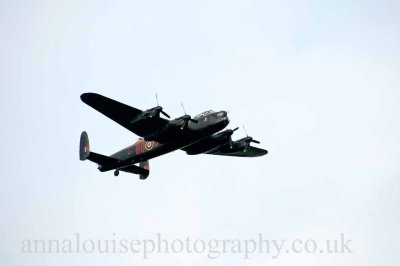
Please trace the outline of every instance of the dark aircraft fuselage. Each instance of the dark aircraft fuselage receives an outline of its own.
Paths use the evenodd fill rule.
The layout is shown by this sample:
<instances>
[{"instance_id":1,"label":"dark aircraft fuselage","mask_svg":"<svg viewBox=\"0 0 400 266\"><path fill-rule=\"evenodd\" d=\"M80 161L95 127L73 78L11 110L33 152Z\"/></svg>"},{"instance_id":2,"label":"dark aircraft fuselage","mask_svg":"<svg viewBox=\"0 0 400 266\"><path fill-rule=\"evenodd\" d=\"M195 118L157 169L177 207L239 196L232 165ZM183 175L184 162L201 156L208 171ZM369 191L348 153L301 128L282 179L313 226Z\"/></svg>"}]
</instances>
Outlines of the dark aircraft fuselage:
<instances>
[{"instance_id":1,"label":"dark aircraft fuselage","mask_svg":"<svg viewBox=\"0 0 400 266\"><path fill-rule=\"evenodd\" d=\"M129 162L126 166L145 161L181 148L202 140L223 129L229 124L229 120L225 111L214 112L212 111L207 111L195 117L198 123L189 122L188 126L182 130L178 127L176 127L176 137L173 142L161 143L154 141L147 141L141 138L134 144L110 156L110 157L123 161ZM99 170L108 170L100 166Z\"/></svg>"}]
</instances>

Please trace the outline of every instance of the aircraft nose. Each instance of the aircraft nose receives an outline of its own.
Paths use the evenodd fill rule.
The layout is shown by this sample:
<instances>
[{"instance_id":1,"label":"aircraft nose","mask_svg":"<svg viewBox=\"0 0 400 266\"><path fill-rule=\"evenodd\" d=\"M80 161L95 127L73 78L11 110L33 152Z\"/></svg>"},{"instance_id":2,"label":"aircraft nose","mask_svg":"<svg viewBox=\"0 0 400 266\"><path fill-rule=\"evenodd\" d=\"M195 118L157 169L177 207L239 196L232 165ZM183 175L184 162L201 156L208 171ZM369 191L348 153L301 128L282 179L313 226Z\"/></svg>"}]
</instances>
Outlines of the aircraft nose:
<instances>
[{"instance_id":1,"label":"aircraft nose","mask_svg":"<svg viewBox=\"0 0 400 266\"><path fill-rule=\"evenodd\" d=\"M229 123L229 119L226 111L222 111L223 114L222 119L224 121L228 124Z\"/></svg>"},{"instance_id":2,"label":"aircraft nose","mask_svg":"<svg viewBox=\"0 0 400 266\"><path fill-rule=\"evenodd\" d=\"M219 123L225 124L225 125L229 124L229 120L227 114L227 112L225 111L221 111L217 112L214 116L216 118L216 122Z\"/></svg>"},{"instance_id":3,"label":"aircraft nose","mask_svg":"<svg viewBox=\"0 0 400 266\"><path fill-rule=\"evenodd\" d=\"M228 115L228 114L225 110L224 112L224 116L227 117L225 118L229 120Z\"/></svg>"}]
</instances>

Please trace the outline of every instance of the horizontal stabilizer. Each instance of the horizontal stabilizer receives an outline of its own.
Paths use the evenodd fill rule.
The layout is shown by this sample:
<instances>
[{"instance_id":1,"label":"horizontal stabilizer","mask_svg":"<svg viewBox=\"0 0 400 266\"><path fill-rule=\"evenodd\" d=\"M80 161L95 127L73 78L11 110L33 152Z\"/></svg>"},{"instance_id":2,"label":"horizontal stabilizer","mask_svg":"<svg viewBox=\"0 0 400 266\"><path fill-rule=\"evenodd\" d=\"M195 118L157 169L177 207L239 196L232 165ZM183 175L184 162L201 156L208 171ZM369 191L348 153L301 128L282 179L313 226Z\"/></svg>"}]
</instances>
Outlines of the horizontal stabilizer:
<instances>
[{"instance_id":1,"label":"horizontal stabilizer","mask_svg":"<svg viewBox=\"0 0 400 266\"><path fill-rule=\"evenodd\" d=\"M100 167L99 170L103 172L104 171L115 169L116 166L113 166L117 164L119 160L114 158L110 157L100 154L92 152L91 152L88 157L87 159L98 164L100 166L109 166L109 168L111 168L106 170L104 167Z\"/></svg>"},{"instance_id":2,"label":"horizontal stabilizer","mask_svg":"<svg viewBox=\"0 0 400 266\"><path fill-rule=\"evenodd\" d=\"M139 165L141 166L132 165L122 168L119 170L126 172L135 174L139 174L140 179L145 179L148 177L149 173L148 165L148 161L144 161L146 162L141 162ZM146 165L147 162L147 167Z\"/></svg>"}]
</instances>

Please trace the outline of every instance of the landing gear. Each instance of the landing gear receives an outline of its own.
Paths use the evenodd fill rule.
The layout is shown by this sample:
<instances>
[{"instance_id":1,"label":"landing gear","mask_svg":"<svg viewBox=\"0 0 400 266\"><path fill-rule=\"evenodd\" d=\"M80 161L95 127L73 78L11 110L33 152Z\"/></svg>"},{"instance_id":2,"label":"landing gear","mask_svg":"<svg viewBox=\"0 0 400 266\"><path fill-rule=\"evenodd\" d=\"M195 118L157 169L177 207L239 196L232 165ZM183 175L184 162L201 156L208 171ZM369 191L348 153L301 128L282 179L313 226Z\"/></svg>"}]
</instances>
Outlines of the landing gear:
<instances>
[{"instance_id":1,"label":"landing gear","mask_svg":"<svg viewBox=\"0 0 400 266\"><path fill-rule=\"evenodd\" d=\"M118 176L119 174L119 170L117 168L114 172L114 176Z\"/></svg>"}]
</instances>

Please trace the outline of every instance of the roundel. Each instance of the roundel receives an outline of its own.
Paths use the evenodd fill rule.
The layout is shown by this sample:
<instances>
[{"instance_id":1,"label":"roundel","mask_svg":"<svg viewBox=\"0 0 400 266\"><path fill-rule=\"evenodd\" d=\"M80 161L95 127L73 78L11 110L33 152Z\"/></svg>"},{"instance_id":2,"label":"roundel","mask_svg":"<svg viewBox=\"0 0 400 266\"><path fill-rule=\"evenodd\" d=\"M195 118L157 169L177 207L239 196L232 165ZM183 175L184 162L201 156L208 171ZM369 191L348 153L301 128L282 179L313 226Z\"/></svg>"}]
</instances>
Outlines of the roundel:
<instances>
[{"instance_id":1,"label":"roundel","mask_svg":"<svg viewBox=\"0 0 400 266\"><path fill-rule=\"evenodd\" d=\"M145 149L148 151L152 149L154 145L154 141L147 141L145 144Z\"/></svg>"}]
</instances>

